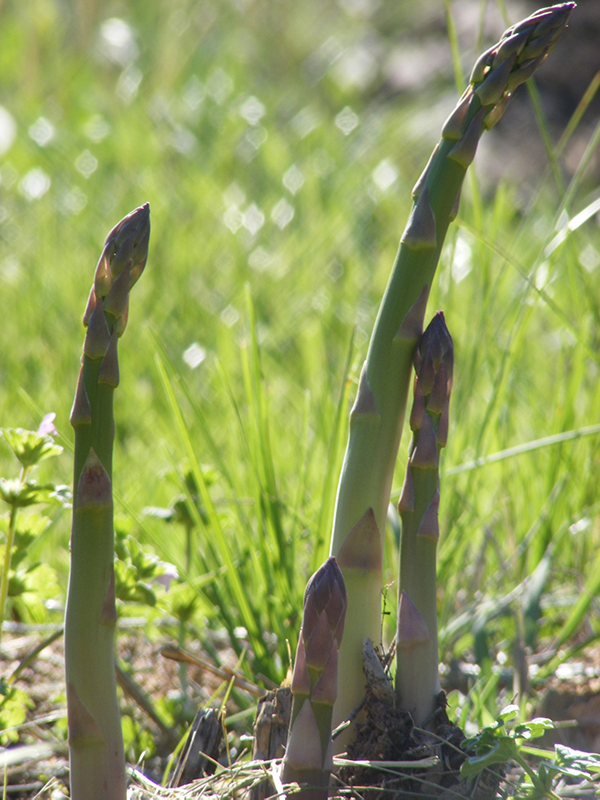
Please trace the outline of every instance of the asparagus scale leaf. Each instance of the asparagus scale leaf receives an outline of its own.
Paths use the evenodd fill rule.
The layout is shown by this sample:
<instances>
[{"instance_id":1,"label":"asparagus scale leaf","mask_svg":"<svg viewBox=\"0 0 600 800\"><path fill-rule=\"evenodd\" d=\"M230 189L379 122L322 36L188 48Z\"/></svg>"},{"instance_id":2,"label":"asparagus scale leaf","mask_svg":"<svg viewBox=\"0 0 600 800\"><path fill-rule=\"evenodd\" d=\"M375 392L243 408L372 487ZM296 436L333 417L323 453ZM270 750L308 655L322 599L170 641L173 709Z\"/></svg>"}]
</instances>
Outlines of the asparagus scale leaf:
<instances>
[{"instance_id":1,"label":"asparagus scale leaf","mask_svg":"<svg viewBox=\"0 0 600 800\"><path fill-rule=\"evenodd\" d=\"M65 652L69 733L71 798L75 800L126 800L125 759L116 687L114 657L114 638L116 623L112 473L112 457L114 433L113 393L119 382L117 342L126 325L130 290L143 271L147 257L150 228L149 205L145 204L128 215L109 233L98 263L84 318L86 328L81 367L70 421L75 431L75 452L71 560L65 624Z\"/></svg>"},{"instance_id":2,"label":"asparagus scale leaf","mask_svg":"<svg viewBox=\"0 0 600 800\"><path fill-rule=\"evenodd\" d=\"M413 191L413 205L371 337L355 403L350 414L349 437L337 493L330 554L339 558L348 589L348 619L352 621L340 651L339 691L333 719L336 725L348 717L362 699L364 683L361 660L364 637L379 641L381 620L381 562L382 544L393 475L403 425L414 349L421 334L428 295L448 227L457 214L462 184L484 130L492 127L502 116L514 90L540 66L559 38L575 5L570 2L545 8L508 29L498 43L484 52L474 66L467 89L443 126L441 138ZM343 748L352 734L349 728L347 736L336 739L336 746ZM354 539L345 560L340 557L348 539ZM378 532L379 544L374 542L373 530ZM358 536L356 526L362 526L363 534Z\"/></svg>"}]
</instances>

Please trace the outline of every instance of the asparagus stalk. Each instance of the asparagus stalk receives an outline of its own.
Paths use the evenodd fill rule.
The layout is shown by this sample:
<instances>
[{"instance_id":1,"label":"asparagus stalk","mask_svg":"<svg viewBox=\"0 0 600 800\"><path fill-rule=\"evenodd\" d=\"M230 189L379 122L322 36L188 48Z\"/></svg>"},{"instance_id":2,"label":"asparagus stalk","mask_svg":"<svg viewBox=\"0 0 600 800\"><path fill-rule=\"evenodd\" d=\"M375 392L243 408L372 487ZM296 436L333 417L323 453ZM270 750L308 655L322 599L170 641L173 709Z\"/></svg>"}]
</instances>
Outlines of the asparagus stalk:
<instances>
[{"instance_id":1,"label":"asparagus stalk","mask_svg":"<svg viewBox=\"0 0 600 800\"><path fill-rule=\"evenodd\" d=\"M146 263L150 228L149 205L145 204L128 215L109 233L98 263L84 318L86 329L81 368L71 415L71 423L75 432L74 491L70 571L65 624L65 652L70 756L70 795L73 800L126 800L125 760L116 686L114 656L114 638L116 623L112 478L112 454L114 434L113 393L119 382L117 342L126 325L130 290L141 274Z\"/></svg>"},{"instance_id":2,"label":"asparagus stalk","mask_svg":"<svg viewBox=\"0 0 600 800\"><path fill-rule=\"evenodd\" d=\"M297 782L306 786L292 796L305 800L325 800L328 795L329 780L332 767L332 713L337 691L338 649L342 638L346 609L346 591L342 574L334 558L329 558L310 579L305 590L303 620L297 650L291 686L293 699L288 743L282 767L282 779L284 783Z\"/></svg>"},{"instance_id":3,"label":"asparagus stalk","mask_svg":"<svg viewBox=\"0 0 600 800\"><path fill-rule=\"evenodd\" d=\"M413 191L413 206L374 327L355 402L350 414L349 437L337 493L330 554L338 557L347 584L350 626L340 653L339 693L334 713L335 725L347 718L363 697L363 684L361 662L364 637L379 641L381 618L381 563L382 543L394 469L403 425L414 348L421 333L427 299L449 223L457 214L461 188L467 169L473 160L481 134L499 121L515 88L533 74L556 43L575 4L568 2L541 10L507 30L499 42L480 57L473 68L469 85L444 125L441 138ZM357 536L357 524L378 532L379 545L371 535ZM343 748L352 734L349 728L346 736L337 738L335 746ZM346 559L340 558L348 538L354 540ZM354 597L354 582L364 596Z\"/></svg>"},{"instance_id":4,"label":"asparagus stalk","mask_svg":"<svg viewBox=\"0 0 600 800\"><path fill-rule=\"evenodd\" d=\"M440 498L439 481L439 454L447 439L449 406L453 369L453 344L442 312L438 312L425 331L415 350L414 402L410 417L410 426L413 433L406 476L398 508L402 522L399 587L400 591L397 625L397 655L396 690L398 707L410 712L417 726L424 726L434 711L435 700L440 691L438 664L436 563L436 551L439 535L438 512Z\"/></svg>"}]
</instances>

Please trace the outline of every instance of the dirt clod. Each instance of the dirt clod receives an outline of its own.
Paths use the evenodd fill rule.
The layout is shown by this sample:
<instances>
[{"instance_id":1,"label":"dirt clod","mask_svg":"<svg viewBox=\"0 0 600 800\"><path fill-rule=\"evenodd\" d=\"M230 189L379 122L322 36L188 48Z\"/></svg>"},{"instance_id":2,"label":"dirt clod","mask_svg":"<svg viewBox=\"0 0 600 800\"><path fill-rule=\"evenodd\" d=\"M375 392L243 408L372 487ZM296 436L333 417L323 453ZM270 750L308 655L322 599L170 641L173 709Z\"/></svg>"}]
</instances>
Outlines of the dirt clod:
<instances>
[{"instance_id":1,"label":"dirt clod","mask_svg":"<svg viewBox=\"0 0 600 800\"><path fill-rule=\"evenodd\" d=\"M437 757L437 763L430 767L411 768L387 766L381 769L366 767L344 767L340 773L340 782L347 787L352 787L364 800L417 798L479 798L489 800L495 797L501 776L484 774L477 781L465 782L460 780L460 768L468 754L460 747L465 739L463 731L449 720L446 711L446 699L444 691L438 695L436 708L427 730L415 727L410 714L378 699L368 688L362 714L363 722L357 722L357 737L348 750L348 759L359 761L408 762Z\"/></svg>"}]
</instances>

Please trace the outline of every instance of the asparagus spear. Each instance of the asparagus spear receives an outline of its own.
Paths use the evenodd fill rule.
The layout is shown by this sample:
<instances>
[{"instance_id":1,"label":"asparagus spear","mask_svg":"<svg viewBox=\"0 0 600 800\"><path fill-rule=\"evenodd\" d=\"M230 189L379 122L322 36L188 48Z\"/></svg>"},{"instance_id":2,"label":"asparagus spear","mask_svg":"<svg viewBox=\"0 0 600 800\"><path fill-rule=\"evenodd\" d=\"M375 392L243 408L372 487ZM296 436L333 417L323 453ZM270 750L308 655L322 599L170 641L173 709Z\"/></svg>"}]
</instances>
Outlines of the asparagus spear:
<instances>
[{"instance_id":1,"label":"asparagus spear","mask_svg":"<svg viewBox=\"0 0 600 800\"><path fill-rule=\"evenodd\" d=\"M541 10L507 30L499 42L480 56L473 69L468 87L443 127L441 139L413 190L413 206L374 327L355 403L350 415L349 437L337 493L330 553L339 558L348 589L348 618L352 620L340 652L339 693L333 716L335 725L347 718L363 697L361 657L364 637L379 641L381 618L381 564L382 542L394 468L403 424L414 348L421 332L428 295L449 223L456 215L464 176L474 157L481 134L499 121L515 88L533 74L556 43L575 4L568 2ZM349 728L347 734L336 739L336 747L343 748L352 734ZM352 542L344 559L340 558L349 538ZM362 526L363 533L358 536L356 526ZM355 595L354 583L361 595Z\"/></svg>"},{"instance_id":2,"label":"asparagus spear","mask_svg":"<svg viewBox=\"0 0 600 800\"><path fill-rule=\"evenodd\" d=\"M436 698L440 691L438 664L436 567L436 549L439 536L438 513L440 496L439 485L439 452L447 441L449 404L453 369L453 344L442 313L438 311L425 331L415 350L414 402L410 417L410 427L413 432L405 481L399 504L402 523L399 588L400 592L397 627L397 655L396 690L398 707L410 712L416 725L423 726L432 715Z\"/></svg>"},{"instance_id":3,"label":"asparagus spear","mask_svg":"<svg viewBox=\"0 0 600 800\"><path fill-rule=\"evenodd\" d=\"M289 737L282 768L283 783L297 782L306 786L292 796L310 800L326 800L331 770L333 765L332 756L331 721L337 686L338 649L342 638L346 608L346 591L342 574L334 558L329 558L310 579L305 590L303 620L297 650L291 686L293 698Z\"/></svg>"},{"instance_id":4,"label":"asparagus spear","mask_svg":"<svg viewBox=\"0 0 600 800\"><path fill-rule=\"evenodd\" d=\"M109 233L98 263L84 318L87 329L83 347L82 363L71 416L75 437L74 492L70 572L65 625L65 652L70 756L70 795L73 800L126 800L125 760L116 688L114 657L114 636L116 624L112 479L112 453L114 433L113 394L119 380L117 341L125 328L130 290L141 274L146 263L150 230L149 205L145 204L128 215Z\"/></svg>"}]
</instances>

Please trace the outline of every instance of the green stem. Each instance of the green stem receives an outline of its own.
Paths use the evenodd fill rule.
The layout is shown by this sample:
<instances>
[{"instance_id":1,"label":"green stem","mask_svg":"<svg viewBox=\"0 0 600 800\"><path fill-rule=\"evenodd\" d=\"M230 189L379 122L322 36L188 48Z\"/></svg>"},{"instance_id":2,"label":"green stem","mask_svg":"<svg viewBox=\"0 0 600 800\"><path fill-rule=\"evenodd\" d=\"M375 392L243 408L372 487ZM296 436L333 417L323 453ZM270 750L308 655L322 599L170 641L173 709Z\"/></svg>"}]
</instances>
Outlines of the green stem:
<instances>
[{"instance_id":1,"label":"green stem","mask_svg":"<svg viewBox=\"0 0 600 800\"><path fill-rule=\"evenodd\" d=\"M438 663L436 553L439 534L438 512L440 496L439 487L439 454L447 439L450 396L453 372L453 344L442 313L438 311L419 341L415 354L414 400L410 423L413 434L404 487L398 508L402 518L397 646L396 690L398 707L411 713L416 726L426 726L433 716L436 698L440 691Z\"/></svg>"},{"instance_id":2,"label":"green stem","mask_svg":"<svg viewBox=\"0 0 600 800\"><path fill-rule=\"evenodd\" d=\"M108 236L98 264L84 319L87 330L83 348L82 365L71 416L75 437L73 516L71 543L71 561L65 623L65 657L70 758L71 800L126 800L125 760L115 673L114 642L117 616L115 595L112 461L114 433L113 394L119 380L117 341L125 328L130 291L146 264L149 230L149 209L147 205L133 212L118 224Z\"/></svg>"},{"instance_id":3,"label":"green stem","mask_svg":"<svg viewBox=\"0 0 600 800\"><path fill-rule=\"evenodd\" d=\"M536 773L523 757L519 753L513 757L516 762L527 774L536 790L543 792L543 797L548 800L562 800L561 797L541 783Z\"/></svg>"}]
</instances>

